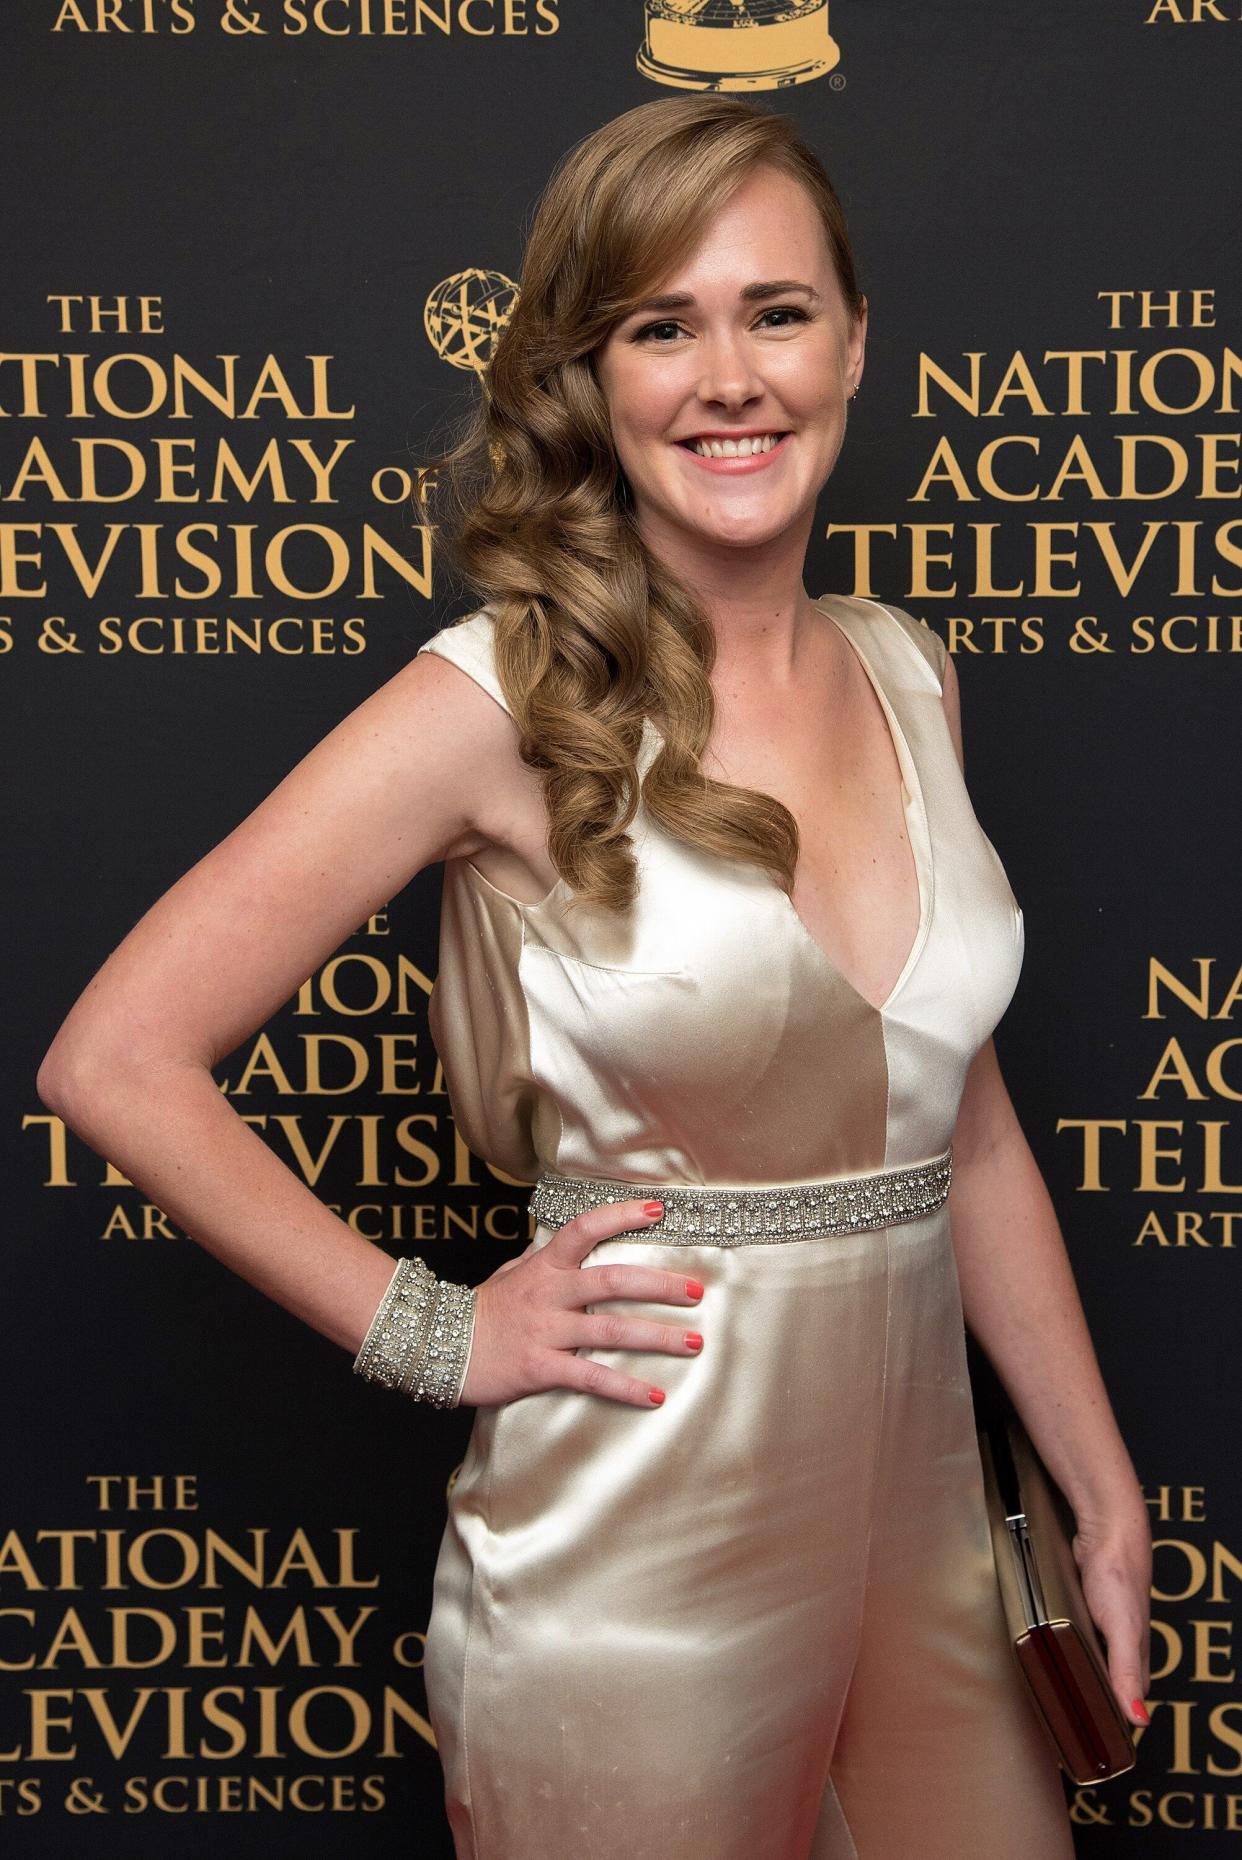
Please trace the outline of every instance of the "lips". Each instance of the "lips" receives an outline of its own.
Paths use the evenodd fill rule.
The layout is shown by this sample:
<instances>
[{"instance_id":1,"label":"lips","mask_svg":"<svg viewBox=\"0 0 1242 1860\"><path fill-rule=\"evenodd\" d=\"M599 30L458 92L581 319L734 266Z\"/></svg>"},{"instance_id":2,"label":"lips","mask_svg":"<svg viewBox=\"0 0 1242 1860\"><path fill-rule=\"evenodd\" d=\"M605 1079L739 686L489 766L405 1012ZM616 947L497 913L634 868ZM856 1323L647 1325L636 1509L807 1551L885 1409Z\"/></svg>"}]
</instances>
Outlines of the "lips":
<instances>
[{"instance_id":1,"label":"lips","mask_svg":"<svg viewBox=\"0 0 1242 1860\"><path fill-rule=\"evenodd\" d=\"M783 429L776 429L762 434L709 434L693 436L678 442L698 456L715 458L750 457L764 455L774 449L787 434Z\"/></svg>"},{"instance_id":2,"label":"lips","mask_svg":"<svg viewBox=\"0 0 1242 1860\"><path fill-rule=\"evenodd\" d=\"M704 435L676 442L698 469L717 475L730 476L746 475L770 468L783 457L793 436L788 431L778 434L744 436L750 446L759 445L758 451L738 452L739 439ZM696 449L706 441L719 448L715 451L706 452ZM732 451L726 451L726 446L732 446Z\"/></svg>"}]
</instances>

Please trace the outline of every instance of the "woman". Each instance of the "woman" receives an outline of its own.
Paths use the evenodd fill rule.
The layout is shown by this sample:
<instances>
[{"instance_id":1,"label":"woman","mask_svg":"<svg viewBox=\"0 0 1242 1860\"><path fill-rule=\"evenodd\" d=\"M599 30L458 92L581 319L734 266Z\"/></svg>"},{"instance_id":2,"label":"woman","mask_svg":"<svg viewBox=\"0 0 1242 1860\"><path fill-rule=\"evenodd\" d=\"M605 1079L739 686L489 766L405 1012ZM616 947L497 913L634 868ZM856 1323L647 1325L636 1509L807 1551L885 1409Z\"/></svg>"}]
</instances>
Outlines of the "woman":
<instances>
[{"instance_id":1,"label":"woman","mask_svg":"<svg viewBox=\"0 0 1242 1860\"><path fill-rule=\"evenodd\" d=\"M40 1073L40 1094L224 1263L355 1354L358 1370L436 1404L478 1407L437 1562L425 1673L457 1853L478 1860L754 1860L1063 1859L1073 1853L1062 1787L1006 1640L985 1515L965 1352L965 1314L1077 1513L1076 1554L1124 1711L1143 1722L1151 1545L1142 1497L1103 1389L1056 1219L1000 1076L991 1037L1020 973L1023 919L962 781L956 673L938 637L896 607L803 591L804 553L863 369L867 318L836 193L788 120L712 95L669 98L626 113L570 153L547 189L528 240L518 304L489 369L488 398L447 473L462 498L456 556L488 604L438 633L138 923L71 1013ZM339 1222L232 1113L209 1069L265 1020L368 914L433 859L446 860L440 967L431 1019L460 1128L479 1156L536 1186L532 1244L477 1288L446 1288L419 1262L394 1262Z\"/></svg>"}]
</instances>

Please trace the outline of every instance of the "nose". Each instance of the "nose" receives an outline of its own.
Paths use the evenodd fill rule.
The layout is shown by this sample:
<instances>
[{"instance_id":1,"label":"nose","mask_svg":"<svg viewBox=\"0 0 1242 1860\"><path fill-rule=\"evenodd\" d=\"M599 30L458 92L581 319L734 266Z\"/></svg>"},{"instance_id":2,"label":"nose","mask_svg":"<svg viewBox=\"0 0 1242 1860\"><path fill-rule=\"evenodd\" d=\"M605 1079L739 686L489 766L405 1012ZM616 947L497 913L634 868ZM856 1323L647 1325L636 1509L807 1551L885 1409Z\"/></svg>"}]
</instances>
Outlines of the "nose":
<instances>
[{"instance_id":1,"label":"nose","mask_svg":"<svg viewBox=\"0 0 1242 1860\"><path fill-rule=\"evenodd\" d=\"M735 409L762 395L763 385L757 375L745 341L732 332L705 337L701 351L702 364L697 391L700 402Z\"/></svg>"}]
</instances>

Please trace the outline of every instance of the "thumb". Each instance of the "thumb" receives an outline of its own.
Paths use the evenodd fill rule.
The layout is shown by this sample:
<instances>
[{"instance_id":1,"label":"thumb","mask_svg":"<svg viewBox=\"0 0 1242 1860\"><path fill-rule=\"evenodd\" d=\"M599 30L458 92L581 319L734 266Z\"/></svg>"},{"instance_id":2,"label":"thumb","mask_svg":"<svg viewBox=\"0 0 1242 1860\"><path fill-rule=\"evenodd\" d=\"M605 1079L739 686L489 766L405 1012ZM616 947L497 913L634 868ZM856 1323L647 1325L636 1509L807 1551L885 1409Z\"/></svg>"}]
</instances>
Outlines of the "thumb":
<instances>
[{"instance_id":1,"label":"thumb","mask_svg":"<svg viewBox=\"0 0 1242 1860\"><path fill-rule=\"evenodd\" d=\"M528 1243L522 1253L502 1262L493 1276L499 1276L514 1269L523 1261L535 1253L536 1247L533 1237Z\"/></svg>"},{"instance_id":2,"label":"thumb","mask_svg":"<svg viewBox=\"0 0 1242 1860\"><path fill-rule=\"evenodd\" d=\"M1151 1722L1143 1699L1143 1684L1137 1646L1118 1645L1110 1640L1108 1650L1108 1666L1110 1683L1128 1721L1134 1725L1145 1726Z\"/></svg>"},{"instance_id":3,"label":"thumb","mask_svg":"<svg viewBox=\"0 0 1242 1860\"><path fill-rule=\"evenodd\" d=\"M575 1216L557 1229L547 1247L550 1262L563 1266L581 1266L588 1254L598 1245L610 1238L640 1236L652 1226L652 1220L644 1214L644 1197L604 1203Z\"/></svg>"},{"instance_id":4,"label":"thumb","mask_svg":"<svg viewBox=\"0 0 1242 1860\"><path fill-rule=\"evenodd\" d=\"M1127 1675L1114 1682L1114 1688L1127 1719L1131 1724L1141 1727L1145 1727L1150 1724L1150 1716L1143 1700L1140 1683L1134 1675Z\"/></svg>"}]
</instances>

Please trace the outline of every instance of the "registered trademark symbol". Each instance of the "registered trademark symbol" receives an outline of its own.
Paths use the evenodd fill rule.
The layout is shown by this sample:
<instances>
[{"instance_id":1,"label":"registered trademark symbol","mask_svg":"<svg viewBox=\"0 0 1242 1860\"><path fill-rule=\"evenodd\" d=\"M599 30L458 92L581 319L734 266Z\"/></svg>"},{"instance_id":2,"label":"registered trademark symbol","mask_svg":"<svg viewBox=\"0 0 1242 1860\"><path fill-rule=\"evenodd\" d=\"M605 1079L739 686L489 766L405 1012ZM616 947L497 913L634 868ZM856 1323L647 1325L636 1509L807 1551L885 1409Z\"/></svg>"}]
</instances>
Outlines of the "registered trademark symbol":
<instances>
[{"instance_id":1,"label":"registered trademark symbol","mask_svg":"<svg viewBox=\"0 0 1242 1860\"><path fill-rule=\"evenodd\" d=\"M843 90L846 86L846 79L844 75L838 72L830 73L829 83L831 88L835 90Z\"/></svg>"}]
</instances>

